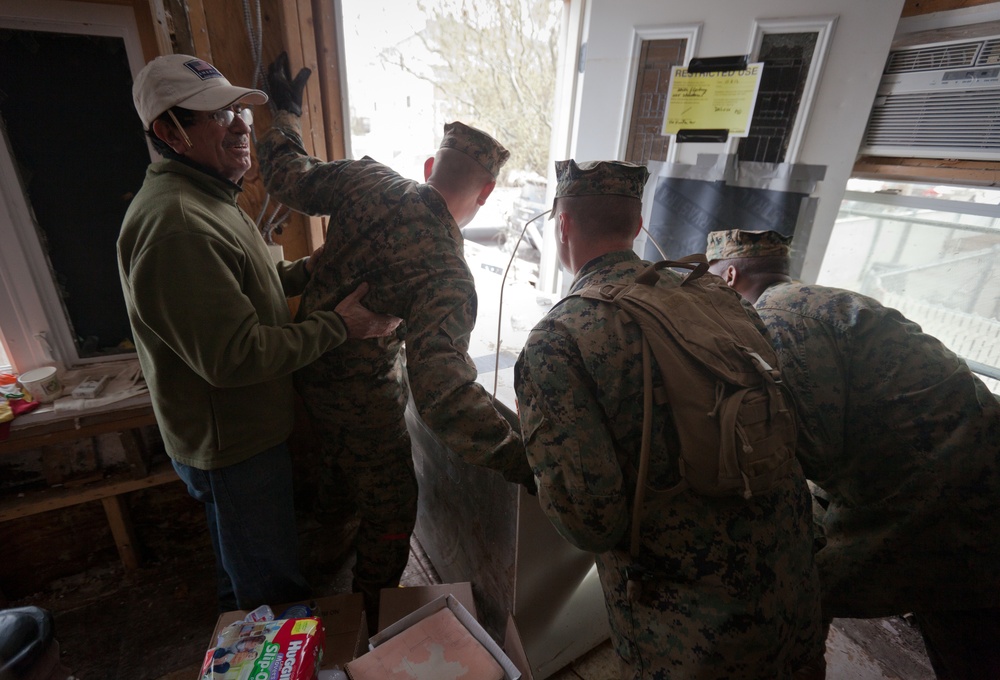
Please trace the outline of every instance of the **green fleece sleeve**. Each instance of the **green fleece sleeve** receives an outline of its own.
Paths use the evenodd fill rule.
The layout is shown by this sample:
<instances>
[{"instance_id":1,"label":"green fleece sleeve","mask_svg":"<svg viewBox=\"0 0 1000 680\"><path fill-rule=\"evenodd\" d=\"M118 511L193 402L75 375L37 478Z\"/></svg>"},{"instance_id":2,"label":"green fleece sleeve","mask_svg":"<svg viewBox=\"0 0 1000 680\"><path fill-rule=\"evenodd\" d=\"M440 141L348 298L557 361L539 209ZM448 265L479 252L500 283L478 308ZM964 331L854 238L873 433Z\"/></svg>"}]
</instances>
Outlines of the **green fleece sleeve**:
<instances>
[{"instance_id":1,"label":"green fleece sleeve","mask_svg":"<svg viewBox=\"0 0 1000 680\"><path fill-rule=\"evenodd\" d=\"M288 310L284 299L268 280L253 281L253 273L238 251L220 240L201 234L173 234L149 245L131 269L129 277L132 288L144 294L135 296L136 311L141 320L166 345L207 382L216 387L234 387L250 385L287 375L317 358L346 339L346 330L337 313L317 311L298 323L288 323Z\"/></svg>"},{"instance_id":2,"label":"green fleece sleeve","mask_svg":"<svg viewBox=\"0 0 1000 680\"><path fill-rule=\"evenodd\" d=\"M292 261L287 261L283 260L277 263L276 267L285 297L291 297L300 295L303 291L309 279L309 274L305 267L308 257Z\"/></svg>"}]
</instances>

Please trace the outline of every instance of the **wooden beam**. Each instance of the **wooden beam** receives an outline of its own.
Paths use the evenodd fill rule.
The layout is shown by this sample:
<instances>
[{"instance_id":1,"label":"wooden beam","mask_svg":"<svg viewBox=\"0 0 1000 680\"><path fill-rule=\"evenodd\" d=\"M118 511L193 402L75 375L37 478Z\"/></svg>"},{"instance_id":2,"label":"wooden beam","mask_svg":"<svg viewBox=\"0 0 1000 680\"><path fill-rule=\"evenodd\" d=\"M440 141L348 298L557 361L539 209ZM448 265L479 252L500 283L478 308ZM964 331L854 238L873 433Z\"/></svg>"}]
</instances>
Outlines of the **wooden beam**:
<instances>
[{"instance_id":1,"label":"wooden beam","mask_svg":"<svg viewBox=\"0 0 1000 680\"><path fill-rule=\"evenodd\" d=\"M27 493L22 497L0 499L0 522L29 516L78 504L102 499L136 490L149 488L180 480L171 465L167 463L158 466L149 476L142 479L134 479L130 475L110 477L100 482L75 488L51 488L40 491Z\"/></svg>"},{"instance_id":2,"label":"wooden beam","mask_svg":"<svg viewBox=\"0 0 1000 680\"><path fill-rule=\"evenodd\" d=\"M997 0L906 0L901 13L901 17L907 17L984 5L995 3Z\"/></svg>"},{"instance_id":3,"label":"wooden beam","mask_svg":"<svg viewBox=\"0 0 1000 680\"><path fill-rule=\"evenodd\" d=\"M303 67L311 68L313 74L310 78L303 96L301 124L304 147L308 153L325 160L327 156L326 131L324 121L323 100L319 78L320 69L317 57L317 48L311 0L280 0L279 13L282 42L274 52L275 57L283 50L288 53L290 69L294 76ZM296 217L297 224L301 225L305 248L305 252L297 253L297 257L306 256L325 241L325 222L323 218L302 215Z\"/></svg>"},{"instance_id":4,"label":"wooden beam","mask_svg":"<svg viewBox=\"0 0 1000 680\"><path fill-rule=\"evenodd\" d=\"M346 157L346 139L347 129L344 118L344 99L343 92L344 84L341 78L341 36L338 26L339 18L336 13L335 3L328 0L313 0L313 11L316 35L318 71L317 80L320 85L322 101L322 112L325 124L327 156L329 160L342 159Z\"/></svg>"},{"instance_id":5,"label":"wooden beam","mask_svg":"<svg viewBox=\"0 0 1000 680\"><path fill-rule=\"evenodd\" d=\"M214 65L211 39L203 0L187 0L188 20L191 38L195 49L194 55Z\"/></svg>"},{"instance_id":6,"label":"wooden beam","mask_svg":"<svg viewBox=\"0 0 1000 680\"><path fill-rule=\"evenodd\" d=\"M156 421L150 403L139 407L90 415L66 417L20 426L15 422L8 439L0 443L0 454L4 454L33 449L62 442L75 440L87 437L156 425Z\"/></svg>"},{"instance_id":7,"label":"wooden beam","mask_svg":"<svg viewBox=\"0 0 1000 680\"><path fill-rule=\"evenodd\" d=\"M124 429L118 433L120 444L122 445L125 457L131 468L134 479L148 476L150 469L150 453L144 442L138 429Z\"/></svg>"},{"instance_id":8,"label":"wooden beam","mask_svg":"<svg viewBox=\"0 0 1000 680\"><path fill-rule=\"evenodd\" d=\"M145 54L146 61L150 61L155 56L169 54L175 51L171 38L171 30L173 22L168 19L169 12L163 0L135 0L134 7L137 17L142 13L148 12L151 21L156 44L156 55ZM187 25L185 21L180 22L185 29Z\"/></svg>"},{"instance_id":9,"label":"wooden beam","mask_svg":"<svg viewBox=\"0 0 1000 680\"><path fill-rule=\"evenodd\" d=\"M1000 162L959 160L879 157L873 156L863 156L856 161L853 169L852 176L868 179L923 182L984 186L1000 186Z\"/></svg>"},{"instance_id":10,"label":"wooden beam","mask_svg":"<svg viewBox=\"0 0 1000 680\"><path fill-rule=\"evenodd\" d=\"M134 571L139 567L139 561L135 549L135 533L129 512L123 497L119 496L111 496L101 499L108 519L111 531L124 567L128 571Z\"/></svg>"}]
</instances>

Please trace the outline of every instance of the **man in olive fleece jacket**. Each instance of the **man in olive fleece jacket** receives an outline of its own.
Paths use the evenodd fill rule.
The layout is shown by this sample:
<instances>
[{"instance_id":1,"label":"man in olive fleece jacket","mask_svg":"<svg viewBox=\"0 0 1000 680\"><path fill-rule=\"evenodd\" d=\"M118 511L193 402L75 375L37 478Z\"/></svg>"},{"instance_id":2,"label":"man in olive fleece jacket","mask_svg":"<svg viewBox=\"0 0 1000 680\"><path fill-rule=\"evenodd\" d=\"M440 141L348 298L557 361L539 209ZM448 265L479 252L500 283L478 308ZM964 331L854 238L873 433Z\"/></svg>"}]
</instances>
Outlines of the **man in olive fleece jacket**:
<instances>
[{"instance_id":1,"label":"man in olive fleece jacket","mask_svg":"<svg viewBox=\"0 0 1000 680\"><path fill-rule=\"evenodd\" d=\"M332 311L319 312L293 324L285 297L300 293L309 277L313 257L274 265L256 227L237 205L241 179L250 166L249 133L253 115L247 105L267 102L265 93L232 86L211 64L187 55L169 55L150 62L136 78L132 93L143 125L165 160L151 164L143 184L126 213L118 242L119 271L135 342L167 453L192 496L205 503L218 571L221 609L249 608L299 599L311 594L298 566L290 456L285 443L293 424L292 372L352 337L376 337L393 331L399 320L369 312L359 302L367 289L359 287Z\"/></svg>"}]
</instances>

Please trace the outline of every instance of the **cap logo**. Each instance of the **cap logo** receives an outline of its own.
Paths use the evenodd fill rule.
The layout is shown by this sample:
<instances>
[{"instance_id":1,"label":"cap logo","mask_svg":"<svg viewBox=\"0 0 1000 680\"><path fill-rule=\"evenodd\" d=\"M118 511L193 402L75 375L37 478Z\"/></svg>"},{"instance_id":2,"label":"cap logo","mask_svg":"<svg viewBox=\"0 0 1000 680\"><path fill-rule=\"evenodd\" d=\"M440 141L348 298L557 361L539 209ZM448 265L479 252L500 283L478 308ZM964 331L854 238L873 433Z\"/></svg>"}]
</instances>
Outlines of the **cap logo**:
<instances>
[{"instance_id":1,"label":"cap logo","mask_svg":"<svg viewBox=\"0 0 1000 680\"><path fill-rule=\"evenodd\" d=\"M213 78L223 78L222 74L212 65L200 59L196 59L184 63L184 66L194 73L200 80L207 80Z\"/></svg>"}]
</instances>

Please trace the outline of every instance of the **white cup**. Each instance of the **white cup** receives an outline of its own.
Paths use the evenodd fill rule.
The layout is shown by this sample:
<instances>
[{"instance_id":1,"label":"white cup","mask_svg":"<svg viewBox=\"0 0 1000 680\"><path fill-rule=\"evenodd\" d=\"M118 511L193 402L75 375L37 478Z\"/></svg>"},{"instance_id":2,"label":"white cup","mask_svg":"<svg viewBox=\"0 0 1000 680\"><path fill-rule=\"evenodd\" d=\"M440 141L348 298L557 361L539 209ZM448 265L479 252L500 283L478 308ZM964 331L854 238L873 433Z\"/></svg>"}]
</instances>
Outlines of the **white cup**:
<instances>
[{"instance_id":1,"label":"white cup","mask_svg":"<svg viewBox=\"0 0 1000 680\"><path fill-rule=\"evenodd\" d=\"M49 403L62 395L63 387L57 375L57 368L52 366L46 366L25 372L19 376L19 381L23 388L30 394L33 399L43 403Z\"/></svg>"}]
</instances>

